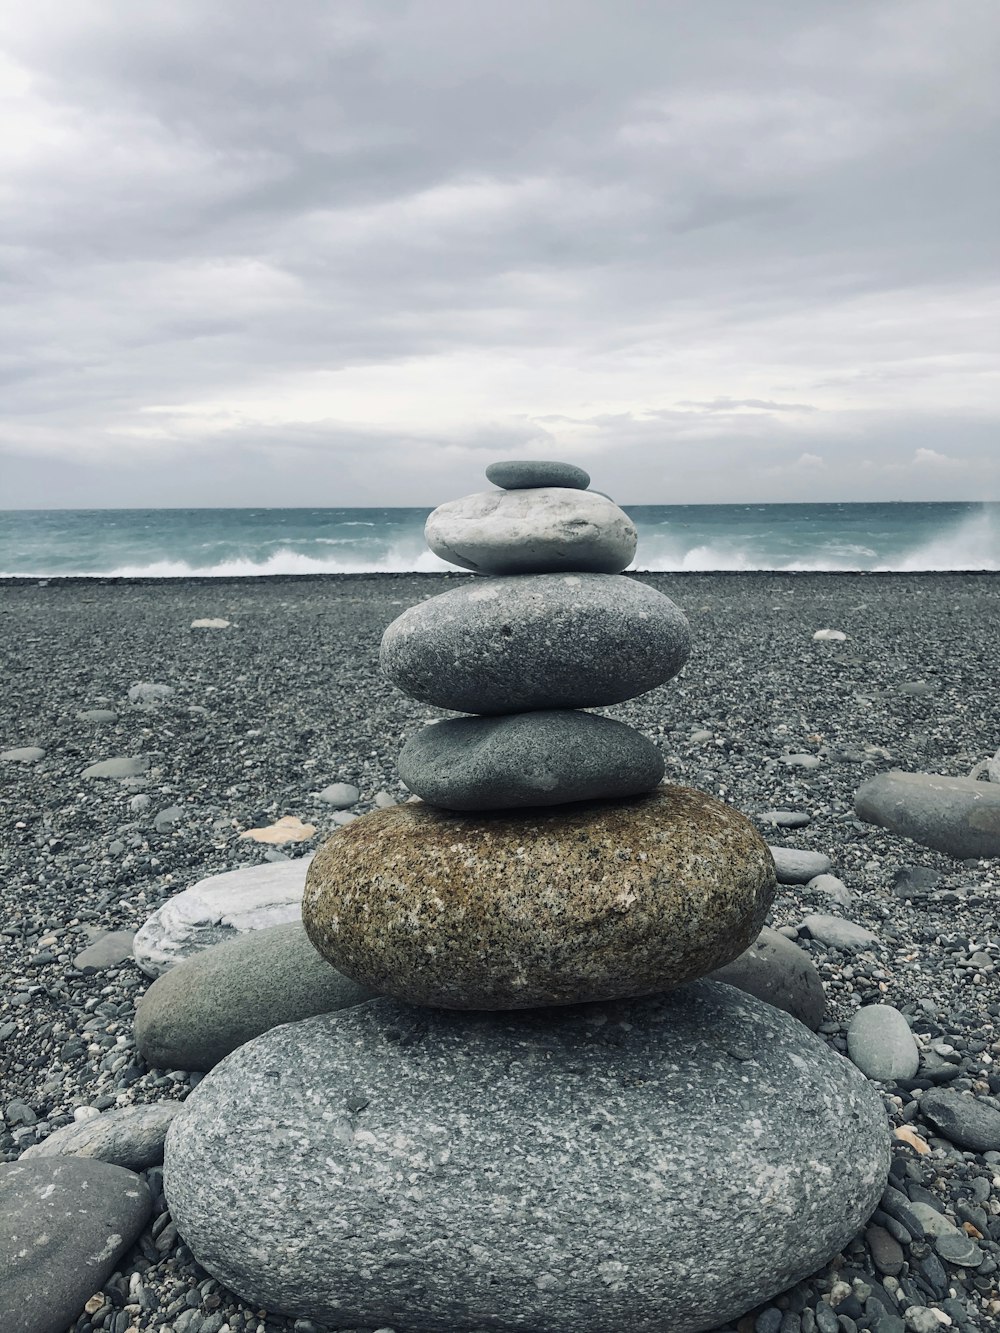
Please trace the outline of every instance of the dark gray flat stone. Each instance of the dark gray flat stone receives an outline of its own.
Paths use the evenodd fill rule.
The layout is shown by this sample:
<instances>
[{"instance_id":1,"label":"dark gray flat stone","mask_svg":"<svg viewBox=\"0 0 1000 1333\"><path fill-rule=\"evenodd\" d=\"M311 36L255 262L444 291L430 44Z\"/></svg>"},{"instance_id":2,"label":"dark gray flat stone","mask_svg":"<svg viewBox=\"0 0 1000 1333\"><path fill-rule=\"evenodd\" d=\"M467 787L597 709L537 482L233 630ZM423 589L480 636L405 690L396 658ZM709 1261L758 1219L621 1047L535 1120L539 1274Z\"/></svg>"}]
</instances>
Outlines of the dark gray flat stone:
<instances>
[{"instance_id":1,"label":"dark gray flat stone","mask_svg":"<svg viewBox=\"0 0 1000 1333\"><path fill-rule=\"evenodd\" d=\"M722 982L754 996L787 1012L814 1031L824 1019L826 1007L825 993L818 973L808 954L771 928L765 926L754 944L732 962L708 975L707 980Z\"/></svg>"},{"instance_id":2,"label":"dark gray flat stone","mask_svg":"<svg viewBox=\"0 0 1000 1333\"><path fill-rule=\"evenodd\" d=\"M730 987L699 981L669 997L518 1014L463 1014L419 1009L383 999L271 1032L234 1052L196 1087L168 1134L164 1186L177 1229L200 1263L250 1303L341 1327L545 1333L692 1333L717 1327L823 1266L863 1225L883 1192L889 1161L888 1128L880 1098L855 1068L788 1015Z\"/></svg>"},{"instance_id":3,"label":"dark gray flat stone","mask_svg":"<svg viewBox=\"0 0 1000 1333\"><path fill-rule=\"evenodd\" d=\"M654 743L633 728L615 720L576 710L542 710L531 713L451 719L425 728L405 743L398 760L399 774L406 786L428 803L455 810L481 810L552 805L577 801L638 795L657 786L664 774L664 759Z\"/></svg>"},{"instance_id":4,"label":"dark gray flat stone","mask_svg":"<svg viewBox=\"0 0 1000 1333\"><path fill-rule=\"evenodd\" d=\"M959 859L1000 857L1000 784L928 773L911 773L894 770L876 776L861 786L855 796L855 811L861 819L926 846L943 851Z\"/></svg>"},{"instance_id":5,"label":"dark gray flat stone","mask_svg":"<svg viewBox=\"0 0 1000 1333\"><path fill-rule=\"evenodd\" d=\"M58 1333L76 1320L90 1296L99 1291L123 1255L138 1237L150 1216L151 1204L147 1185L134 1173L102 1162L72 1158L50 1158L0 1165L0 1327L7 1333Z\"/></svg>"},{"instance_id":6,"label":"dark gray flat stone","mask_svg":"<svg viewBox=\"0 0 1000 1333\"><path fill-rule=\"evenodd\" d=\"M1000 1151L1000 1111L970 1095L951 1089L931 1089L923 1094L920 1101L920 1114L935 1126L956 1146L975 1152Z\"/></svg>"},{"instance_id":7,"label":"dark gray flat stone","mask_svg":"<svg viewBox=\"0 0 1000 1333\"><path fill-rule=\"evenodd\" d=\"M589 487L591 478L586 471L575 465L557 461L533 460L505 460L491 464L485 471L486 478L496 486L506 490L514 490L547 487L560 487L583 490Z\"/></svg>"},{"instance_id":8,"label":"dark gray flat stone","mask_svg":"<svg viewBox=\"0 0 1000 1333\"><path fill-rule=\"evenodd\" d=\"M307 937L301 921L257 930L200 952L158 977L140 1002L135 1023L136 1045L148 1064L160 1069L208 1070L237 1047L276 1026L344 1008L372 998L372 993L343 975L321 957Z\"/></svg>"},{"instance_id":9,"label":"dark gray flat stone","mask_svg":"<svg viewBox=\"0 0 1000 1333\"><path fill-rule=\"evenodd\" d=\"M661 685L681 670L690 650L690 630L685 616L669 598L639 581L621 575L584 573L524 575L477 580L410 607L384 631L381 648L381 668L402 691L421 701L460 712L494 714L542 709L594 707L623 701Z\"/></svg>"},{"instance_id":10,"label":"dark gray flat stone","mask_svg":"<svg viewBox=\"0 0 1000 1333\"><path fill-rule=\"evenodd\" d=\"M75 957L74 966L81 971L89 969L97 971L116 966L131 958L135 933L128 931L113 931L101 935Z\"/></svg>"}]
</instances>

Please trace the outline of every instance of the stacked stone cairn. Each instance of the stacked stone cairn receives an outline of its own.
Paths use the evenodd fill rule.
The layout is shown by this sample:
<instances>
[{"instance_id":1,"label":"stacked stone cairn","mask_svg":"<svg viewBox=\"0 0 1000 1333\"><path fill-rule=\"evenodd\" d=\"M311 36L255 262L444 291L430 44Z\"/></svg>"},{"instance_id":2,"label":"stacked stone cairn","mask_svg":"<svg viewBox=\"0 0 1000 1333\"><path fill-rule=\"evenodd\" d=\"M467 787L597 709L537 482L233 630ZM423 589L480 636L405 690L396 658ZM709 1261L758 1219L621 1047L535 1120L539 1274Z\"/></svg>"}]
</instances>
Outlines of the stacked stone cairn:
<instances>
[{"instance_id":1,"label":"stacked stone cairn","mask_svg":"<svg viewBox=\"0 0 1000 1333\"><path fill-rule=\"evenodd\" d=\"M467 715L427 725L400 754L400 776L419 800L376 811L338 830L315 857L307 878L302 920L316 949L341 972L384 998L273 1030L233 1052L197 1088L168 1134L164 1187L182 1237L207 1269L253 1303L341 1328L550 1333L698 1333L731 1320L826 1263L869 1217L886 1183L889 1155L884 1109L866 1079L785 1012L706 977L755 941L775 892L774 864L762 838L742 815L704 792L664 784L658 748L626 724L586 710L620 703L669 681L689 657L689 624L671 599L623 573L636 552L635 526L578 468L560 463L503 462L486 470L498 489L444 504L427 519L427 543L442 558L483 575L408 609L384 633L380 661L390 680L416 700Z\"/></svg>"}]
</instances>

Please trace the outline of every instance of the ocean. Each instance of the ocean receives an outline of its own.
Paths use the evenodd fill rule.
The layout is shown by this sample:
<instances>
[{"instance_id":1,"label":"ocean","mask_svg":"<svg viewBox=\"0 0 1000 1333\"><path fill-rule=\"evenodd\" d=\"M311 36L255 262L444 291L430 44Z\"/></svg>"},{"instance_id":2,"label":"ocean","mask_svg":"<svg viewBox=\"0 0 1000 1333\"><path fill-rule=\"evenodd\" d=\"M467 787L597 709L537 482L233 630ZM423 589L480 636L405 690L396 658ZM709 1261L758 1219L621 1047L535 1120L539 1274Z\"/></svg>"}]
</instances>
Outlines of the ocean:
<instances>
[{"instance_id":1,"label":"ocean","mask_svg":"<svg viewBox=\"0 0 1000 1333\"><path fill-rule=\"evenodd\" d=\"M450 568L426 549L421 532L429 509L423 508L71 510L0 511L0 577L216 577L444 570ZM1000 570L1000 502L624 506L639 528L639 549L633 568L652 571L899 571Z\"/></svg>"}]
</instances>

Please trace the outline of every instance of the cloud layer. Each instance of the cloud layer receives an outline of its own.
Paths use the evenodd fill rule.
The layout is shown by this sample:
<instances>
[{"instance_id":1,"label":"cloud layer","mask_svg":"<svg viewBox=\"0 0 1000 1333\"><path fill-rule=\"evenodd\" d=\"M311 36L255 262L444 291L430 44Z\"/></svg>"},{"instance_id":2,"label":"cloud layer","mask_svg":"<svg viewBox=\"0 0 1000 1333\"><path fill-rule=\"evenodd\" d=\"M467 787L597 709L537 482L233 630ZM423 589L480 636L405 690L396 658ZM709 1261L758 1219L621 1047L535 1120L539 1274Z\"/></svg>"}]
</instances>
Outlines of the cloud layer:
<instances>
[{"instance_id":1,"label":"cloud layer","mask_svg":"<svg viewBox=\"0 0 1000 1333\"><path fill-rule=\"evenodd\" d=\"M996 259L1000 14L990 0L945 7L933 0L818 5L762 0L751 6L573 2L479 6L456 0L274 4L47 0L0 19L0 382L0 505L428 504L479 485L484 462L501 455L572 457L624 502L997 498L999 284Z\"/></svg>"}]
</instances>

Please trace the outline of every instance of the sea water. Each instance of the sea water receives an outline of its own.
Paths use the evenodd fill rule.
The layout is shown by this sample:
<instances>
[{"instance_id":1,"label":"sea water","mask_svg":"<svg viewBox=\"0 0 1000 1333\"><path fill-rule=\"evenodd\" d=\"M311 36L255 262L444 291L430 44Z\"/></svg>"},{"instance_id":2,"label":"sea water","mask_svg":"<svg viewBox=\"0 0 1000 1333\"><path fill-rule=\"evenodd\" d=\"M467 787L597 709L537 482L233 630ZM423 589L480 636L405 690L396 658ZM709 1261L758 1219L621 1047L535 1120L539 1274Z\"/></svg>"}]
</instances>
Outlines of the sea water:
<instances>
[{"instance_id":1,"label":"sea water","mask_svg":"<svg viewBox=\"0 0 1000 1333\"><path fill-rule=\"evenodd\" d=\"M428 508L342 509L223 509L194 509L0 511L0 577L186 577L426 571L451 569L427 550L422 531ZM633 568L652 571L774 570L785 571L897 571L1000 570L1000 503L949 502L945 503L826 503L808 504L624 506L639 528L639 549Z\"/></svg>"}]
</instances>

